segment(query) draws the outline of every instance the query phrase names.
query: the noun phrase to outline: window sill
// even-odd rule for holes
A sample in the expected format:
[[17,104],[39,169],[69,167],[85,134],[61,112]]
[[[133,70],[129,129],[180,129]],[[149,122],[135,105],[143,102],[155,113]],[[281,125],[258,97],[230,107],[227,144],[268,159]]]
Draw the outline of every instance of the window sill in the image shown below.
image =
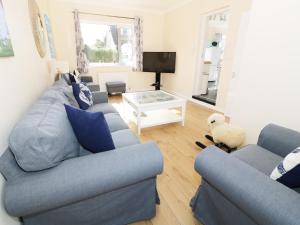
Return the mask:
[[96,67],[105,67],[103,68],[108,67],[108,68],[112,67],[125,68],[132,68],[132,66],[126,65],[117,64],[111,63],[100,63],[102,64],[98,63],[91,63],[90,62],[89,67],[93,68]]

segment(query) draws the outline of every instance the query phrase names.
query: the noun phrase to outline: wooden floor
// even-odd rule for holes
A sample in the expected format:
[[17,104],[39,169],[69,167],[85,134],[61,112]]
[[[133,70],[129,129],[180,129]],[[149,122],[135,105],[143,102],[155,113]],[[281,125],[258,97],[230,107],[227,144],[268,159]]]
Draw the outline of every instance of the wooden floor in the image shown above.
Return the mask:
[[[213,111],[188,101],[186,116],[186,122],[184,127],[179,124],[173,124],[144,129],[143,128],[140,138],[143,143],[152,140],[156,141],[160,147],[164,158],[164,171],[162,175],[158,176],[158,190],[161,200],[161,204],[157,208],[157,215],[149,221],[144,221],[132,224],[135,225],[201,225],[193,216],[189,203],[201,181],[201,177],[194,171],[194,163],[196,155],[201,151],[195,144],[195,140],[200,140],[204,143],[208,143],[203,137],[208,131],[206,123],[207,118]],[[114,104],[116,108],[122,109],[122,102],[121,97],[111,97],[110,102]],[[129,123],[130,128],[136,133],[136,128],[135,124]]]

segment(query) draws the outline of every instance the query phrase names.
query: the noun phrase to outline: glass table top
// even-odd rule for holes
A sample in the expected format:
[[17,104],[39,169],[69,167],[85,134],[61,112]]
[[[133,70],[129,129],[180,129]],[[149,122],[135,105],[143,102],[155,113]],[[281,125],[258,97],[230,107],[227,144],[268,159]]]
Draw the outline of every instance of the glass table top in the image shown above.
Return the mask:
[[130,100],[131,100],[138,103],[139,104],[145,104],[161,102],[165,102],[169,101],[176,100],[176,96],[175,98],[174,96],[162,91],[147,91],[145,92],[128,93],[124,94],[130,98]]

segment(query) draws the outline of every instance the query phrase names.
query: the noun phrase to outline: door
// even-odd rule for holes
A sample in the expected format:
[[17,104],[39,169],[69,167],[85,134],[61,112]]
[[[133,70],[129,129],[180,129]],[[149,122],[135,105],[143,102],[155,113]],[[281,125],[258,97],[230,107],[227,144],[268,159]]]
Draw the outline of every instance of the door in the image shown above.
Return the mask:
[[228,9],[225,10],[211,13],[205,16],[205,25],[203,41],[204,45],[200,48],[202,52],[202,56],[199,61],[199,66],[198,73],[196,74],[198,82],[195,87],[193,98],[210,104],[215,105],[217,97],[218,85],[221,72],[222,68],[222,63],[226,42],[226,34],[227,30],[229,13],[228,14]]

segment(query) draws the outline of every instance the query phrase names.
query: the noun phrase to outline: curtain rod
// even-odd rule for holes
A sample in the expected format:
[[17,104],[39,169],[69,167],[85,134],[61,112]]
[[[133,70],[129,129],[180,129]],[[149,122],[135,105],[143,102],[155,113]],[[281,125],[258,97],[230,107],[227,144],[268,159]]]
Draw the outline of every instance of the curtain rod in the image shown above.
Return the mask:
[[[134,20],[136,18],[131,17],[119,16],[110,15],[106,14],[98,14],[94,13],[82,12],[78,11],[79,14],[88,15],[100,16],[109,17],[115,18],[126,19]],[[72,11],[72,13],[75,13],[75,11]]]

